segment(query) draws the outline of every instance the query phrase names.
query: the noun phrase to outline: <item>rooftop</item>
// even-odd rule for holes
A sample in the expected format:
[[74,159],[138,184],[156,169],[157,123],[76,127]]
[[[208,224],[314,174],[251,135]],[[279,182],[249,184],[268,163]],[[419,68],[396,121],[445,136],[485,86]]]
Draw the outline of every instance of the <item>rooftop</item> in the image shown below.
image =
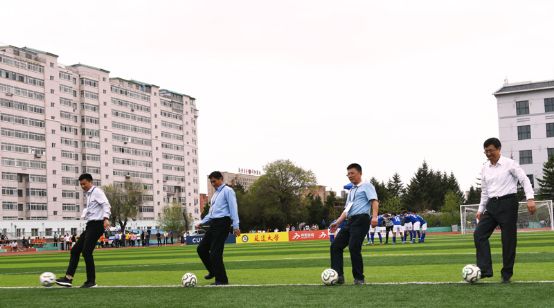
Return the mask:
[[541,90],[554,89],[554,80],[547,80],[549,81],[531,82],[527,82],[511,84],[506,84],[501,88],[494,93],[495,96],[510,94],[522,92],[538,91]]
[[87,65],[79,63],[77,64],[70,65],[70,67],[77,67],[79,66],[92,69],[101,71],[109,74],[110,72],[106,70],[92,66]]

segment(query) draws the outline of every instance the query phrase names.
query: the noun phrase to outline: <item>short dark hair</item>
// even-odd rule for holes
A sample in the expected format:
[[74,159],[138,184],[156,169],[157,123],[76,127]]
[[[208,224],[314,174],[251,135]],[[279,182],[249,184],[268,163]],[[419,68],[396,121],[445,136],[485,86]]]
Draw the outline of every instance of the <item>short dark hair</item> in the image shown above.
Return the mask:
[[362,168],[361,165],[360,165],[356,163],[351,163],[353,164],[348,165],[347,170],[354,168],[355,169],[359,172],[361,173],[362,172]]
[[494,137],[492,138],[488,138],[490,139],[485,140],[483,147],[485,148],[489,146],[489,145],[493,145],[495,148],[500,149],[501,147],[501,143],[499,139]]
[[223,176],[221,172],[217,171],[213,171],[208,177],[210,179],[223,179]]
[[93,180],[93,178],[91,174],[85,173],[83,174],[81,174],[78,179],[79,181],[84,180],[88,180],[86,181],[92,182]]

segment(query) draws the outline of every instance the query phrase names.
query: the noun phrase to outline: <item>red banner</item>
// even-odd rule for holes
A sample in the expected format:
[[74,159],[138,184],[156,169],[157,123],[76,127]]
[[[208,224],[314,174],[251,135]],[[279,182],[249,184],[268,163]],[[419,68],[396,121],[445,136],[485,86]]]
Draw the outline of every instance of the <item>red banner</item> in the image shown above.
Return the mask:
[[289,241],[294,241],[313,240],[328,240],[329,238],[328,230],[315,230],[313,231],[290,231],[289,234]]

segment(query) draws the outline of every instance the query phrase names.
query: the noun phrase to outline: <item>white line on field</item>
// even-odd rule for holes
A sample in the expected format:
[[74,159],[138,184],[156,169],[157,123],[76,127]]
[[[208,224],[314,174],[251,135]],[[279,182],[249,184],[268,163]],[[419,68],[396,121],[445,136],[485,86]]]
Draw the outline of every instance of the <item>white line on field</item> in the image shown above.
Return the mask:
[[[227,288],[254,287],[275,287],[298,286],[323,286],[323,284],[234,284],[224,285],[214,286],[210,285],[196,286],[202,288],[226,287]],[[390,285],[458,285],[469,284],[463,281],[456,282],[375,282],[365,283],[365,285],[373,286],[377,286],[381,285],[385,286]],[[117,285],[113,286],[98,286],[98,288],[180,288],[183,286],[177,285],[138,285],[130,286]],[[554,283],[554,280],[537,280],[535,281],[512,281],[511,284],[531,284],[535,283],[542,284],[550,284]],[[31,289],[46,288],[39,286],[22,286],[18,287],[0,287],[0,289]],[[500,282],[485,282],[485,284],[500,284]],[[61,287],[57,289],[65,289],[67,288]]]

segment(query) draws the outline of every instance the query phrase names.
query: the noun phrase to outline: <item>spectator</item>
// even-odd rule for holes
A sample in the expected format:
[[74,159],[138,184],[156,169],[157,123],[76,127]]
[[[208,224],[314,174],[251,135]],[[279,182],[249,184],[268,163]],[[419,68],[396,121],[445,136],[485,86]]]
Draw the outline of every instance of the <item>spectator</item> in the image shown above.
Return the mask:
[[157,241],[157,245],[158,247],[162,245],[161,236],[160,232],[158,229],[156,235]]
[[163,244],[166,245],[167,245],[167,242],[168,234],[165,230],[163,233]]
[[171,241],[172,246],[174,243],[173,236],[173,232],[171,229],[169,232],[169,236]]
[[145,241],[144,243],[145,239],[145,234],[144,230],[143,230],[140,235],[140,239],[142,247],[143,246],[145,246]]
[[149,246],[150,244],[151,233],[151,229],[147,229],[146,240],[146,246]]

